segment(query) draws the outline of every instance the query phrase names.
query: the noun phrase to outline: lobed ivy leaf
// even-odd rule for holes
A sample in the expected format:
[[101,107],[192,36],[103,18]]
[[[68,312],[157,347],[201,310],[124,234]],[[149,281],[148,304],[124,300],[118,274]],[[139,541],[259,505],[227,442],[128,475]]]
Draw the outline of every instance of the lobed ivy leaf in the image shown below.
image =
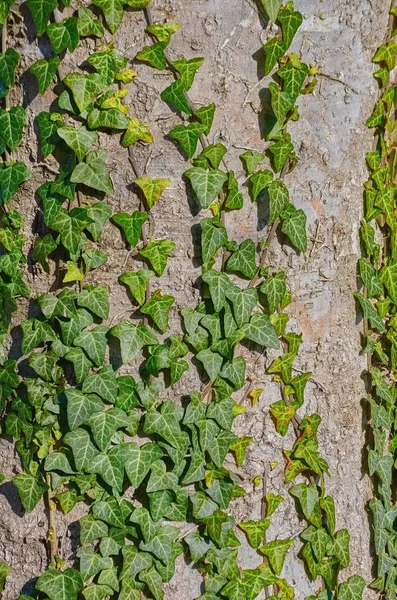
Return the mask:
[[144,123],[141,123],[138,119],[134,118],[132,119],[128,119],[128,125],[126,130],[122,138],[121,143],[122,147],[128,147],[134,144],[139,141],[149,143],[153,143],[154,139],[152,134],[148,125]]
[[192,115],[192,110],[190,106],[189,102],[185,94],[185,85],[183,79],[178,79],[172,83],[166,88],[162,91],[161,95],[161,99],[166,102],[174,106],[178,110],[187,114],[190,116]]
[[95,394],[101,397],[106,402],[114,404],[117,398],[118,391],[118,387],[116,375],[112,365],[108,364],[98,371],[98,372],[90,374],[84,381],[82,389],[84,394]]
[[269,561],[271,567],[274,572],[279,576],[282,570],[287,552],[290,549],[294,542],[293,540],[286,539],[284,540],[277,540],[269,542],[263,546],[259,548],[259,551],[267,557]]
[[154,68],[159,70],[163,70],[167,69],[168,65],[167,60],[164,54],[164,42],[156,42],[150,46],[146,46],[136,55],[136,59],[147,63]]
[[278,20],[281,26],[283,40],[287,49],[289,48],[294,38],[296,33],[302,24],[303,20],[302,14],[298,12],[287,6],[279,13]]
[[100,366],[103,364],[106,352],[107,340],[106,336],[108,331],[107,327],[103,325],[99,325],[90,330],[84,330],[78,335],[74,341],[74,344],[83,348],[86,353],[96,366]]
[[259,0],[260,3],[270,20],[274,23],[276,22],[282,2],[282,0]]
[[252,200],[256,201],[260,193],[271,185],[273,178],[273,173],[269,170],[265,170],[263,171],[259,171],[250,177],[249,181],[251,185],[250,192]]
[[283,57],[287,49],[286,43],[278,36],[267,39],[267,40],[264,46],[265,60],[265,67],[264,71],[265,75],[269,75],[273,68],[281,57]]
[[87,122],[88,126],[92,129],[97,129],[101,128],[108,129],[123,130],[127,129],[129,122],[128,118],[121,112],[116,108],[110,108],[105,110],[101,110],[94,108],[89,114]]
[[33,19],[38,35],[42,35],[46,30],[49,19],[52,12],[56,9],[58,4],[56,0],[27,0],[26,4],[32,15]]
[[202,280],[208,284],[211,297],[214,306],[214,310],[218,312],[224,307],[226,298],[226,294],[231,287],[230,281],[227,275],[214,269],[210,269],[202,275]]
[[104,29],[102,24],[94,15],[90,9],[81,6],[78,10],[78,21],[77,26],[79,35],[82,37],[92,36],[99,37],[104,37]]
[[172,182],[168,179],[162,178],[157,178],[153,179],[149,177],[143,176],[135,179],[134,183],[140,187],[143,192],[150,210],[159,199],[166,188],[170,186]]
[[46,91],[50,85],[56,75],[58,68],[60,65],[60,61],[58,57],[53,57],[47,60],[45,59],[40,59],[35,62],[30,66],[29,71],[36,77],[38,85],[39,93],[43,95]]
[[175,300],[173,296],[165,294],[161,295],[161,290],[156,290],[151,297],[141,308],[141,312],[150,316],[155,324],[162,333],[165,333],[168,327],[168,320],[170,308],[174,304]]
[[148,215],[139,211],[135,211],[130,215],[127,213],[117,213],[113,215],[112,219],[115,223],[121,227],[128,242],[130,246],[135,247],[138,243],[140,239],[143,224],[147,221]]
[[103,13],[108,27],[111,33],[114,34],[120,26],[123,16],[124,12],[123,5],[123,0],[93,0],[93,4],[97,6],[101,9]]
[[364,317],[368,319],[371,326],[376,329],[382,333],[386,331],[385,325],[381,317],[375,308],[370,301],[363,297],[361,293],[355,292],[353,295],[358,301],[361,307]]
[[254,243],[250,238],[242,242],[237,250],[233,252],[229,259],[228,259],[226,267],[229,272],[238,272],[245,277],[252,279],[255,275],[257,271],[256,260],[256,248]]
[[196,153],[198,141],[200,137],[203,133],[205,128],[203,125],[196,122],[194,122],[187,125],[178,125],[170,131],[168,135],[179,143],[182,149],[190,160],[194,155]]
[[51,234],[46,234],[43,238],[37,237],[34,242],[33,257],[34,260],[40,263],[46,273],[49,273],[49,266],[47,260],[48,255],[50,254],[58,247],[56,242]]
[[200,224],[202,229],[201,238],[202,257],[204,264],[214,257],[216,253],[227,241],[227,233],[225,228],[216,224],[212,218],[206,218],[201,220]]
[[88,130],[85,126],[81,126],[78,130],[71,126],[65,126],[57,128],[57,133],[75,153],[80,163],[84,158],[94,143],[97,141],[98,137],[96,133]]
[[70,179],[74,183],[81,183],[96,190],[107,193],[111,193],[113,190],[113,185],[105,165],[105,159],[107,154],[107,150],[98,150],[89,152],[86,157],[85,162],[79,163],[74,169]]
[[148,269],[144,269],[137,272],[127,272],[122,274],[119,279],[123,283],[128,287],[131,294],[136,301],[140,305],[144,304],[146,296],[146,292],[149,281],[154,277],[154,273]]
[[251,318],[249,323],[243,326],[242,329],[246,338],[262,346],[270,348],[279,349],[279,341],[274,328],[268,316],[263,314],[254,314]]
[[15,151],[19,145],[22,139],[24,126],[25,126],[27,118],[25,109],[20,106],[15,106],[8,110],[0,109],[0,123],[1,137],[6,147],[10,149],[10,151]]
[[107,286],[101,285],[96,286],[86,285],[80,293],[77,301],[79,306],[87,308],[96,315],[102,319],[107,319],[109,315],[109,291]]
[[155,240],[151,238],[148,243],[140,252],[141,255],[148,259],[154,270],[160,277],[162,275],[166,267],[169,255],[175,250],[175,243],[172,241],[167,239],[161,240]]
[[365,582],[363,578],[356,575],[352,575],[347,581],[340,584],[338,588],[338,596],[339,600],[362,600],[362,595],[365,588]]
[[107,86],[107,82],[98,73],[94,73],[87,75],[75,72],[76,73],[71,73],[66,76],[63,81],[66,86],[70,89],[73,95],[73,98],[80,112],[84,112],[100,93],[106,90]]
[[122,320],[111,329],[111,334],[119,339],[123,364],[127,364],[134,360],[138,354],[145,345],[152,345],[157,343],[157,338],[145,325],[136,325],[126,320]]
[[205,128],[204,131],[205,135],[209,135],[213,121],[216,108],[215,104],[211,104],[209,105],[200,107],[194,111],[194,115]]
[[97,456],[99,452],[92,442],[89,434],[86,430],[79,427],[67,433],[64,437],[65,443],[72,449],[73,457],[76,468],[79,471],[90,471],[92,459]]
[[204,208],[208,208],[216,199],[222,189],[223,185],[227,179],[226,173],[218,170],[207,171],[200,167],[194,167],[187,170],[184,174],[190,181],[194,192],[201,207]]
[[15,0],[4,0],[4,1],[0,6],[0,24],[2,25],[7,17],[9,13],[10,7],[14,4]]
[[51,23],[46,29],[46,32],[50,40],[52,46],[56,54],[60,54],[65,50],[72,52],[76,49],[79,43],[78,20],[76,17],[69,17],[60,22]]
[[265,534],[271,522],[270,519],[263,519],[257,521],[251,520],[244,522],[239,522],[239,527],[246,535],[249,543],[253,548],[258,549],[264,540]]
[[283,81],[283,90],[287,92],[295,102],[301,92],[304,83],[308,73],[308,66],[302,62],[298,69],[290,60],[289,62],[282,66],[281,69],[278,69],[277,74]]
[[30,178],[31,174],[29,170],[24,162],[11,162],[3,163],[0,164],[0,204],[7,204],[14,197],[18,190],[20,185],[25,182]]
[[82,577],[79,571],[73,568],[69,568],[64,571],[60,571],[51,567],[39,577],[36,583],[36,589],[48,596],[49,600],[77,600],[78,595],[83,587],[83,582]]
[[293,155],[294,147],[289,137],[285,138],[287,139],[282,139],[269,147],[269,151],[272,155],[274,168],[276,172],[280,172],[283,168],[289,158]]
[[82,425],[94,412],[103,411],[103,403],[98,396],[93,395],[87,396],[82,392],[76,388],[70,388],[65,391],[67,402],[67,413],[69,429],[72,431]]
[[205,371],[212,382],[217,378],[220,373],[222,366],[223,362],[223,358],[217,353],[213,352],[209,349],[205,349],[197,353],[196,357],[203,365]]
[[306,221],[306,215],[302,209],[297,210],[295,209],[291,214],[285,217],[282,221],[282,231],[289,239],[294,246],[299,250],[305,252],[307,248]]
[[17,488],[22,505],[26,512],[32,512],[48,488],[47,484],[42,480],[40,474],[38,478],[34,477],[28,473],[24,472],[13,477],[12,481]]

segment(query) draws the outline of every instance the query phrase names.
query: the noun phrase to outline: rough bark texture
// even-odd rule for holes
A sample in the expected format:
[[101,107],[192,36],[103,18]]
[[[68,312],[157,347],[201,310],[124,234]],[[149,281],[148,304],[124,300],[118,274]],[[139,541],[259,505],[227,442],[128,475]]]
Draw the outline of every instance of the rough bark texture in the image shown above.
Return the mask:
[[[350,530],[352,562],[344,577],[356,573],[371,581],[370,530],[366,505],[370,495],[370,482],[362,468],[365,439],[365,419],[362,408],[364,359],[359,356],[361,324],[357,322],[352,294],[356,287],[356,262],[359,255],[358,229],[362,211],[362,184],[366,177],[363,153],[371,147],[371,134],[363,127],[378,94],[372,76],[371,57],[386,32],[388,3],[383,0],[296,0],[296,5],[305,18],[293,46],[304,60],[338,81],[322,76],[314,94],[299,99],[301,120],[290,127],[301,162],[287,180],[293,202],[308,215],[309,249],[303,256],[274,239],[268,256],[271,266],[286,268],[294,299],[289,309],[294,330],[303,332],[304,343],[299,354],[299,368],[314,372],[308,387],[306,411],[317,411],[323,419],[320,434],[322,450],[330,466],[330,477],[325,484],[336,500],[338,525]],[[246,0],[153,0],[153,14],[157,20],[177,21],[182,25],[169,46],[172,57],[206,56],[190,94],[196,105],[216,102],[218,108],[210,142],[223,142],[230,149],[225,162],[241,176],[240,146],[262,151],[260,107],[262,84],[261,39],[262,27],[253,4]],[[196,305],[200,292],[194,284],[200,273],[196,229],[199,217],[181,177],[187,163],[165,134],[181,120],[158,97],[172,77],[138,64],[139,75],[127,98],[139,118],[149,122],[155,137],[155,145],[139,150],[138,161],[143,168],[150,155],[149,176],[169,176],[174,184],[152,211],[151,232],[174,240],[177,248],[161,281],[162,290],[177,296],[171,317],[171,330],[180,331],[179,308]],[[256,439],[248,451],[245,466],[241,470],[248,494],[232,504],[236,519],[259,518],[262,490],[252,491],[252,478],[263,473],[263,462],[277,461],[277,467],[267,475],[267,490],[284,495],[287,499],[277,512],[267,538],[296,536],[303,527],[283,484],[282,447],[291,447],[294,437],[280,438],[267,414],[270,403],[279,398],[277,388],[263,372],[271,357],[257,357],[246,352],[254,386],[266,388],[258,405],[251,409],[244,394],[241,401],[247,406],[247,413],[237,418],[237,430]],[[11,105],[22,102],[30,118],[24,141],[16,155],[31,167],[33,175],[12,203],[24,215],[27,253],[36,234],[44,231],[40,206],[34,191],[51,174],[37,164],[43,161],[38,148],[35,117],[56,99],[50,90],[41,98],[27,70],[31,63],[50,52],[46,42],[31,43],[33,29],[28,11],[22,2],[18,8],[26,21],[11,18],[9,41],[22,55],[21,84],[12,90]],[[14,571],[7,584],[3,600],[14,600],[22,590],[29,593],[35,578],[47,567],[47,516],[43,503],[32,514],[24,515],[15,490],[10,482],[0,485],[0,558],[10,564]],[[114,226],[108,224],[98,246],[109,254],[109,262],[91,277],[93,281],[110,285],[112,317],[130,315],[130,302],[124,289],[116,283],[119,275],[134,264],[132,258],[123,269],[126,252],[124,242]],[[125,149],[120,148],[118,136],[101,135],[101,143],[109,148],[109,163],[115,190],[109,201],[114,210],[135,210],[140,202],[130,186],[134,178]],[[258,241],[267,235],[262,203],[252,204],[245,189],[244,211],[226,216],[230,237],[240,242],[249,236]],[[118,47],[132,59],[145,43],[143,13],[127,12],[116,38]],[[201,577],[180,559],[174,580],[169,584],[166,599],[191,600],[200,594]],[[301,544],[298,539],[282,573],[294,587],[299,600],[319,586],[310,584],[297,553]],[[72,559],[78,543],[79,507],[66,518],[57,516],[62,558]],[[10,439],[0,440],[0,470],[9,478],[21,470]],[[55,279],[28,265],[25,276],[35,295],[47,291]],[[175,398],[198,387],[199,379],[193,368],[171,392]],[[82,42],[78,50],[64,61],[66,73],[82,63],[94,43]],[[241,566],[252,567],[260,563],[260,557],[241,540]],[[34,310],[29,302],[21,302],[15,325]],[[14,330],[11,355],[18,356],[20,337]],[[365,590],[364,599],[372,598],[371,591]]]

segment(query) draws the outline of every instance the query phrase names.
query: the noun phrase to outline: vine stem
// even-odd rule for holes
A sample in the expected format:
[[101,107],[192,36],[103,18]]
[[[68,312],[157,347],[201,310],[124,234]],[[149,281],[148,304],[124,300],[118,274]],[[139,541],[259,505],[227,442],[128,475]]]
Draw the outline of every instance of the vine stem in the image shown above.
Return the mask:
[[51,485],[51,477],[48,472],[46,475],[46,482],[48,486],[47,496],[49,521],[48,526],[48,536],[50,555],[50,564],[55,564],[56,559],[58,552],[58,544],[56,526],[56,506],[53,500],[53,493]]

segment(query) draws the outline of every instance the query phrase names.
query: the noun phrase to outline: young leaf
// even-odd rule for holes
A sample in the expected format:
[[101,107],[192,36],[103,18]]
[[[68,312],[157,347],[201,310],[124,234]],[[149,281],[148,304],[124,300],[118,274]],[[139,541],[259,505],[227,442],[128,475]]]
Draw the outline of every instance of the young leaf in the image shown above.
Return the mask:
[[122,138],[121,143],[122,147],[128,147],[134,144],[139,141],[149,143],[153,143],[154,139],[148,125],[144,123],[140,123],[138,119],[134,118],[132,119],[128,119],[128,125],[126,130]]
[[264,71],[265,75],[269,75],[275,65],[280,58],[286,53],[287,47],[284,41],[279,38],[279,35],[272,38],[268,38],[264,46],[265,58],[265,69]]
[[239,527],[246,535],[249,543],[253,548],[258,549],[262,543],[266,532],[271,523],[270,519],[266,519],[262,520],[256,521],[251,520],[244,522],[239,522]]
[[194,155],[196,153],[199,136],[203,134],[204,130],[204,126],[198,123],[194,122],[187,125],[178,125],[173,129],[168,134],[171,138],[176,140],[180,145],[182,149],[190,160]]
[[39,93],[43,95],[49,87],[55,76],[60,63],[59,57],[53,57],[47,60],[45,59],[40,59],[35,62],[30,66],[29,71],[36,77],[38,85]]
[[167,69],[168,64],[166,58],[164,54],[164,47],[165,47],[163,42],[157,42],[150,46],[146,46],[136,55],[136,59],[141,61],[146,62],[156,69],[161,70]]
[[175,247],[175,243],[167,239],[163,240],[154,240],[152,237],[149,242],[140,252],[141,255],[148,259],[156,273],[161,276],[163,273],[167,264],[168,258],[170,254],[174,251]]
[[183,82],[185,91],[190,89],[194,81],[195,75],[198,69],[203,63],[205,59],[200,57],[196,57],[189,60],[182,58],[172,62],[173,67],[179,72],[180,78]]
[[144,304],[145,300],[145,296],[147,288],[148,282],[154,277],[154,273],[148,269],[144,269],[137,272],[127,272],[122,274],[119,279],[123,283],[128,287],[131,294],[138,303],[140,305]]
[[259,551],[267,557],[269,561],[271,567],[275,573],[279,576],[282,570],[287,552],[294,542],[293,540],[286,539],[284,540],[280,540],[272,541],[259,548]]
[[172,104],[176,109],[189,115],[190,116],[192,115],[192,111],[190,107],[189,103],[185,95],[185,88],[183,79],[178,79],[165,89],[163,91],[161,94],[161,99],[165,102]]
[[147,201],[149,208],[151,209],[161,196],[164,190],[170,186],[172,182],[168,179],[160,178],[153,179],[149,177],[143,176],[135,179],[134,183],[139,186],[142,190]]
[[287,49],[289,48],[293,40],[296,33],[302,24],[303,20],[302,14],[300,12],[292,10],[288,7],[284,7],[286,8],[279,13],[278,21],[281,25],[283,41],[284,41]]
[[194,116],[205,126],[204,133],[207,135],[209,135],[213,121],[216,108],[215,104],[211,104],[207,106],[200,107],[194,111]]
[[274,23],[276,22],[282,2],[282,0],[259,0],[262,6],[270,20]]
[[148,314],[153,320],[155,324],[162,333],[165,333],[168,327],[168,317],[171,306],[175,301],[175,297],[166,294],[162,295],[160,290],[156,290],[151,297],[141,308],[141,312],[144,314]]

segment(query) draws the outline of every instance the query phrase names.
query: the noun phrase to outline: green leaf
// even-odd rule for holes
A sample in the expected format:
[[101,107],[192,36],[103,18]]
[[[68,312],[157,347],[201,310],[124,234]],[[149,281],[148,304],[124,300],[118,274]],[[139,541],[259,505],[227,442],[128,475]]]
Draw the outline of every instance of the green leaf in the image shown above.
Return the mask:
[[49,156],[55,149],[58,142],[57,131],[58,127],[58,123],[53,120],[50,113],[44,112],[40,112],[37,117],[37,121],[39,128],[40,143],[41,151],[44,157]]
[[99,453],[99,452],[92,442],[89,434],[85,429],[77,428],[69,432],[64,437],[65,443],[72,449],[74,462],[77,470],[89,472],[91,467],[91,462]]
[[83,580],[78,570],[71,568],[69,568],[62,572],[56,569],[50,568],[39,577],[36,583],[36,589],[48,596],[49,600],[77,600],[78,593],[79,593],[83,586]]
[[306,519],[309,520],[319,500],[319,494],[317,486],[313,484],[309,485],[302,483],[294,486],[290,488],[289,493],[299,501],[299,505]]
[[123,0],[93,0],[93,4],[101,8],[105,18],[107,26],[112,34],[116,32],[121,23],[124,13],[123,4]]
[[236,210],[243,208],[244,200],[242,195],[239,191],[239,188],[237,180],[233,171],[229,171],[228,187],[228,191],[225,204],[225,209]]
[[67,261],[67,270],[62,281],[63,283],[76,281],[80,281],[84,279],[84,272],[78,267],[77,263],[76,263],[72,261]]
[[82,548],[75,554],[80,560],[80,570],[81,576],[84,581],[88,581],[92,577],[97,574],[102,570],[112,568],[113,562],[110,557],[102,557],[91,549],[87,548]]
[[177,126],[168,133],[169,137],[176,140],[180,145],[182,149],[190,160],[192,158],[196,152],[199,138],[204,132],[205,127],[199,123],[193,122],[185,126],[181,124]]
[[78,296],[77,302],[79,306],[87,308],[93,313],[102,319],[107,319],[109,315],[109,291],[107,286],[103,285],[93,286],[87,284]]
[[308,72],[308,66],[301,62],[301,66],[298,68],[290,61],[277,71],[277,75],[282,78],[283,82],[283,90],[287,92],[295,102],[301,92],[304,83]]
[[281,179],[276,179],[270,183],[268,187],[268,192],[269,196],[270,206],[269,223],[274,223],[278,217],[282,214],[289,204],[289,193],[288,189],[285,184]]
[[131,294],[137,302],[140,305],[144,304],[148,282],[154,277],[154,273],[148,269],[144,269],[137,272],[127,272],[122,274],[119,279],[123,283],[128,287]]
[[18,190],[20,185],[25,182],[30,178],[31,174],[24,162],[15,162],[9,163],[0,163],[0,205],[6,204],[14,197]]
[[74,474],[75,472],[71,466],[67,456],[61,452],[51,452],[46,458],[44,464],[44,471],[60,471],[67,474]]
[[[4,0],[2,4],[0,6],[0,24],[2,25],[7,17],[9,13],[10,7],[14,4],[15,0]],[[0,591],[2,591],[1,584],[0,586]]]
[[287,49],[289,48],[294,38],[296,33],[302,24],[303,20],[302,14],[300,12],[292,10],[288,7],[285,7],[285,9],[281,11],[278,17],[278,21],[281,25],[283,41],[284,41]]
[[98,540],[108,535],[108,528],[106,524],[100,520],[95,519],[92,515],[88,515],[80,518],[80,541],[83,546],[87,545],[91,542]]
[[150,316],[155,324],[162,333],[165,333],[168,327],[168,320],[170,308],[175,303],[175,297],[166,294],[162,295],[160,290],[156,290],[151,297],[141,308],[141,312]]
[[289,549],[294,544],[293,540],[286,539],[284,540],[277,540],[269,542],[260,548],[259,547],[259,551],[267,557],[269,561],[271,567],[278,577],[281,573],[284,563],[286,555]]
[[149,143],[153,143],[154,139],[152,134],[148,125],[144,123],[141,123],[138,119],[134,118],[135,119],[128,119],[128,126],[122,138],[121,143],[122,147],[128,147],[134,144],[139,141]]
[[99,150],[89,152],[86,157],[86,162],[78,164],[73,171],[70,180],[74,183],[81,183],[96,190],[111,193],[113,190],[113,186],[105,165],[105,159],[107,154],[107,150]]
[[32,15],[34,22],[38,35],[42,35],[46,30],[48,21],[52,12],[56,9],[58,4],[56,0],[27,0],[26,4],[30,11]]
[[270,20],[274,23],[276,22],[282,2],[282,0],[259,0],[262,6]]
[[249,445],[253,442],[253,437],[243,436],[236,439],[230,446],[230,450],[234,453],[237,466],[240,467],[243,463],[245,459],[246,450]]
[[[389,295],[391,299],[394,303],[397,303],[397,263],[395,264],[389,264],[382,268],[380,275],[380,281],[385,285]],[[374,278],[376,278],[376,272],[372,271],[372,276],[369,281],[365,282],[363,279],[365,286],[368,287],[368,283],[373,283],[371,284],[367,294],[371,297],[373,295],[382,295],[383,291],[382,286],[376,285],[376,279],[374,283]],[[376,292],[378,293],[371,294],[370,291]],[[365,261],[362,258],[361,261]]]
[[233,386],[235,390],[239,389],[245,384],[246,363],[243,357],[235,357],[232,361],[225,364],[220,374],[222,378],[227,379]]
[[35,239],[33,253],[33,259],[40,263],[46,273],[49,273],[49,266],[47,260],[48,255],[52,253],[57,247],[57,243],[56,242],[51,234],[47,234],[42,238],[39,237]]
[[135,58],[141,61],[146,62],[156,69],[161,70],[167,69],[168,65],[166,58],[164,54],[164,48],[165,46],[163,42],[156,42],[150,46],[146,46],[137,54]]
[[[147,27],[147,31],[153,35],[160,42],[164,42],[166,46],[169,44],[171,37],[173,33],[180,29],[180,25],[176,23],[168,23],[160,24],[156,23]],[[149,4],[151,0],[146,0],[146,4]]]
[[172,241],[167,239],[161,240],[155,240],[151,238],[148,243],[140,252],[141,255],[148,259],[154,270],[160,277],[162,275],[166,267],[169,255],[175,250],[175,243]]
[[107,221],[110,217],[112,213],[112,209],[107,203],[103,202],[96,202],[87,209],[87,215],[93,221],[86,228],[89,232],[94,240],[94,241],[98,241],[101,235],[104,226]]
[[79,390],[75,388],[70,388],[65,391],[65,393],[67,400],[67,410],[68,424],[71,431],[78,428],[81,424],[85,423],[90,416],[95,412],[102,411],[103,409],[103,402],[95,395],[86,396]]
[[1,136],[6,146],[11,151],[15,151],[21,142],[23,135],[23,131],[27,118],[25,109],[20,106],[15,106],[7,111],[0,108],[0,126]]
[[205,126],[204,133],[207,135],[209,135],[213,121],[216,108],[215,104],[211,104],[209,105],[200,107],[193,112],[194,116]]
[[[141,571],[139,576],[141,580],[145,583],[149,589],[155,600],[163,600],[164,594],[162,588],[162,579],[154,567],[152,567],[149,569]],[[168,553],[164,560],[169,557],[170,554]]]
[[209,349],[200,351],[195,357],[202,363],[205,370],[210,380],[210,381],[214,382],[217,377],[220,373],[223,363],[223,359],[217,352],[213,352]]
[[270,185],[273,179],[273,173],[269,170],[262,170],[264,171],[259,171],[250,177],[249,181],[252,186],[250,190],[251,197],[253,201],[256,201],[260,193],[266,188]]
[[161,94],[161,99],[166,102],[174,106],[178,110],[187,114],[190,116],[192,115],[192,111],[189,104],[185,94],[185,83],[182,79],[178,79],[165,89],[163,91]]
[[12,481],[17,488],[22,505],[26,512],[32,512],[48,488],[48,487],[44,482],[39,474],[39,478],[36,478],[29,474],[24,472],[13,477]]
[[342,567],[347,567],[350,563],[350,554],[349,549],[350,539],[350,535],[347,529],[342,529],[337,532],[334,537],[333,544],[333,551],[337,559],[339,560]]
[[15,71],[20,59],[19,54],[12,48],[7,48],[6,52],[0,55],[0,97],[4,97],[8,92],[8,88],[9,88],[14,84]]
[[89,114],[87,122],[88,126],[92,129],[100,129],[98,128],[111,129],[122,130],[127,129],[129,121],[127,117],[121,112],[116,108],[110,108],[105,110],[101,110],[94,108]]
[[238,272],[247,278],[252,279],[255,275],[257,271],[256,260],[256,250],[254,242],[249,238],[241,243],[237,251],[233,252],[227,262],[227,270],[230,272]]
[[147,201],[150,210],[159,199],[166,188],[170,186],[172,182],[168,179],[162,178],[157,178],[153,179],[149,177],[143,176],[135,179],[134,183],[139,186],[142,190]]
[[28,354],[35,348],[44,342],[52,341],[56,338],[55,334],[51,328],[47,323],[39,321],[33,318],[34,319],[27,319],[21,322],[21,327],[23,332],[22,351],[24,354]]
[[265,58],[265,65],[264,74],[269,75],[273,68],[276,64],[279,59],[284,55],[287,49],[286,43],[282,40],[281,40],[279,36],[275,36],[275,37],[267,39],[266,43],[263,48],[264,48]]
[[291,406],[286,406],[284,401],[281,400],[271,404],[270,408],[270,412],[276,423],[276,428],[277,432],[284,436],[285,436],[288,430],[291,421],[295,414],[295,409]]
[[264,539],[266,531],[270,525],[271,521],[267,519],[255,521],[251,520],[244,522],[239,522],[239,528],[246,534],[249,544],[254,548],[258,549]]
[[359,576],[353,575],[345,582],[340,584],[338,588],[338,600],[362,600],[362,595],[365,588],[365,581]]
[[189,90],[193,84],[195,76],[198,69],[203,63],[205,59],[200,57],[196,57],[189,60],[183,58],[173,61],[172,65],[180,75],[180,79],[183,81],[185,90]]
[[246,338],[264,347],[268,348],[279,349],[279,341],[275,330],[268,316],[263,314],[254,314],[251,318],[250,322],[242,327],[242,330]]
[[353,295],[358,301],[360,305],[365,318],[367,318],[372,328],[376,329],[382,333],[386,331],[385,325],[382,319],[377,311],[370,301],[363,297],[359,292],[355,292]]
[[65,50],[72,52],[76,49],[79,43],[78,20],[76,17],[69,17],[58,23],[59,22],[52,23],[47,27],[46,32],[50,40],[52,46],[56,54],[59,54]]
[[122,489],[124,474],[124,462],[120,454],[120,447],[116,446],[111,449],[107,454],[102,453],[93,458],[90,467],[90,472],[98,474],[102,477],[103,481],[120,493]]
[[85,75],[75,72],[76,73],[71,73],[64,78],[63,83],[71,90],[75,102],[80,112],[84,112],[99,94],[106,90],[107,86],[107,82],[102,78],[100,74],[96,73]]
[[145,345],[152,345],[157,343],[158,341],[155,335],[144,325],[136,325],[126,320],[122,320],[111,329],[111,334],[119,339],[123,364],[127,364],[134,360],[138,354]]
[[299,250],[305,252],[307,248],[306,223],[306,215],[302,209],[295,210],[292,214],[283,219],[282,224],[282,231],[289,239],[292,244]]
[[84,589],[82,593],[85,599],[86,600],[103,600],[109,596],[113,594],[113,589],[106,585],[102,585],[91,583]]
[[120,428],[128,427],[130,420],[124,411],[117,408],[111,408],[111,409],[92,414],[86,422],[90,428],[95,442],[98,447],[101,451],[106,450],[115,432]]
[[206,170],[200,167],[194,167],[187,170],[184,174],[190,181],[194,192],[201,207],[204,208],[208,208],[215,201],[228,177],[224,172],[217,170],[206,171]]
[[77,26],[79,35],[83,37],[91,36],[102,37],[104,36],[104,29],[102,24],[94,15],[88,8],[82,7],[78,9],[78,22]]
[[121,227],[123,231],[128,243],[133,247],[137,245],[140,239],[143,224],[148,220],[148,214],[136,211],[130,215],[127,213],[117,213],[113,215],[112,219],[115,223]]
[[71,126],[64,126],[57,129],[58,134],[75,153],[80,163],[84,158],[94,143],[97,141],[98,137],[96,133],[88,130],[85,126],[81,126],[78,130]]
[[227,234],[226,229],[222,226],[217,226],[211,218],[205,218],[200,221],[202,232],[201,236],[202,258],[204,263],[212,259],[216,253],[227,241]]
[[167,471],[165,463],[161,460],[158,460],[151,464],[151,473],[146,489],[147,493],[167,490],[171,490],[175,492],[179,489],[178,477],[173,473]]
[[280,172],[283,168],[287,160],[292,156],[294,156],[294,147],[289,138],[289,137],[273,144],[269,147],[269,151],[273,157],[273,162],[274,168],[276,172]]
[[125,469],[127,476],[130,481],[131,485],[135,488],[139,487],[155,462],[162,457],[163,452],[159,446],[153,443],[148,443],[139,447],[135,443],[131,448],[128,459],[125,463]]
[[266,502],[266,516],[269,517],[273,514],[278,507],[284,500],[283,496],[277,495],[272,494],[274,493],[270,493],[265,496]]
[[288,114],[292,109],[294,105],[294,101],[292,97],[287,93],[289,92],[282,91],[280,87],[277,83],[271,82],[268,87],[271,93],[271,106],[279,124],[279,125],[283,125]]
[[208,284],[211,297],[214,307],[214,311],[219,312],[224,306],[227,292],[231,289],[231,284],[228,276],[221,272],[211,269],[206,271],[202,276],[203,281]]
[[106,352],[107,340],[106,336],[108,331],[107,327],[103,325],[99,325],[90,330],[84,330],[78,335],[74,341],[74,344],[83,348],[87,354],[89,358],[93,361],[96,366],[100,366],[103,364]]
[[396,41],[392,39],[386,44],[382,44],[378,49],[372,60],[375,63],[384,63],[389,71],[393,70],[395,66],[396,60],[397,45]]
[[118,390],[117,377],[112,365],[108,364],[98,371],[98,372],[90,374],[84,381],[82,390],[84,394],[90,394],[90,393],[99,395],[104,401],[114,404],[117,398]]
[[41,59],[35,62],[30,66],[29,71],[36,77],[38,85],[39,93],[43,95],[49,87],[55,76],[60,63],[59,57],[53,57],[47,60],[45,59]]
[[260,287],[260,291],[266,295],[267,302],[269,309],[270,313],[275,313],[279,305],[282,301],[284,297],[287,290],[286,286],[285,277],[285,271],[280,271],[273,276],[266,279]]
[[240,155],[240,159],[243,165],[246,175],[250,175],[254,173],[256,169],[265,157],[265,155],[253,150],[249,150]]

